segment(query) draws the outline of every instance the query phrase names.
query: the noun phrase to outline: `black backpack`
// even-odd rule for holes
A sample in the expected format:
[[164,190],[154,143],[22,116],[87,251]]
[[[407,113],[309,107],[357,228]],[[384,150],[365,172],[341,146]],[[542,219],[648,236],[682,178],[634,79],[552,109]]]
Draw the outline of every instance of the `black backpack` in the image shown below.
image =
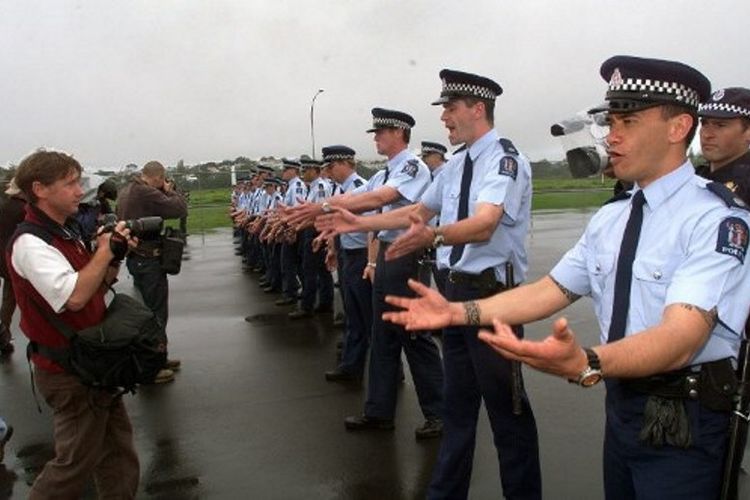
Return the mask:
[[[108,306],[103,323],[77,331],[63,322],[57,315],[51,314],[39,304],[32,300],[34,306],[56,330],[70,340],[68,348],[54,348],[31,341],[26,355],[37,353],[59,364],[69,373],[78,376],[83,384],[92,387],[132,393],[137,385],[153,383],[157,374],[164,366],[167,357],[163,334],[164,327],[149,308],[139,301],[127,295],[113,291],[115,297]],[[19,225],[16,235],[31,233],[51,243],[53,237],[46,228],[27,222]]]

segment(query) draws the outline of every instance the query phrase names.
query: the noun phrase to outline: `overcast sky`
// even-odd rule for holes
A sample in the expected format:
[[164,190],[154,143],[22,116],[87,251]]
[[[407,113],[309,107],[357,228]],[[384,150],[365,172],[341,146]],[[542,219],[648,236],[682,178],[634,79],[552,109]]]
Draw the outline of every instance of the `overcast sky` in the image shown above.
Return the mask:
[[446,67],[478,73],[495,79],[505,89],[497,104],[496,128],[534,160],[562,158],[564,152],[549,134],[550,124],[601,101],[607,86],[597,74],[602,61],[613,54],[629,54],[680,60],[703,71],[715,86],[750,86],[747,22],[750,17],[749,0],[526,0],[522,1],[354,0],[252,0],[244,1],[148,0],[134,1],[0,0],[0,165],[17,162],[36,147],[52,147],[73,153],[87,169],[110,168],[157,159],[170,166],[182,159],[188,164],[262,155],[293,156],[311,153],[310,102],[318,88],[325,89],[315,103],[315,138],[318,157],[324,144],[348,144],[363,158],[376,158],[371,136],[364,132],[371,124],[370,108],[377,106],[400,109],[414,115],[413,147],[423,139],[446,143],[446,133],[439,119],[440,109],[429,104],[440,92],[439,70]]

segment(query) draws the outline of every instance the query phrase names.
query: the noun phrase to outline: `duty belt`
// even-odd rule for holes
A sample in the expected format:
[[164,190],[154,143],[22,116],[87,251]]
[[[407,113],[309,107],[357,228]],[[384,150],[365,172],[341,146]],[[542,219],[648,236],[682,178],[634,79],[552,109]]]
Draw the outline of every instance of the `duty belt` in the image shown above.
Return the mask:
[[465,273],[463,272],[452,270],[448,272],[448,281],[453,284],[462,285],[466,285],[483,288],[494,289],[497,291],[502,291],[506,289],[506,285],[496,279],[494,268],[488,268],[478,274]]
[[700,401],[706,408],[716,411],[730,411],[732,398],[737,389],[738,381],[730,360],[724,359],[693,366],[680,370],[637,379],[622,379],[623,385],[637,392],[669,399],[686,399]]

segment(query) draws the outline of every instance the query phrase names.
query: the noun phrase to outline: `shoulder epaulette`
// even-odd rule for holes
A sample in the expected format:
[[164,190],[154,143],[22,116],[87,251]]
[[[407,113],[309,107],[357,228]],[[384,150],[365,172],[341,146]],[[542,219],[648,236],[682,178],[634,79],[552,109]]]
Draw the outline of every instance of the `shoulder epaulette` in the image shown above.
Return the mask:
[[499,141],[500,144],[503,148],[505,152],[515,155],[516,155],[520,154],[514,145],[509,139],[505,138],[500,138]]
[[621,192],[617,194],[605,202],[603,205],[605,205],[630,198],[632,194],[627,191],[621,191]]
[[728,207],[734,207],[749,210],[747,204],[733,193],[727,186],[719,182],[712,182],[707,184],[707,189],[720,198],[721,198]]

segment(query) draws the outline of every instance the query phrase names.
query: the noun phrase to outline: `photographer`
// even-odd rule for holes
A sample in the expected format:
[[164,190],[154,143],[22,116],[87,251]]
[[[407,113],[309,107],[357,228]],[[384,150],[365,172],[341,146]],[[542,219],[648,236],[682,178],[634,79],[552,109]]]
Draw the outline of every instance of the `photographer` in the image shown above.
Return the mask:
[[127,252],[130,236],[123,223],[117,224],[113,232],[102,232],[96,237],[96,251],[90,254],[81,238],[77,223],[72,219],[83,194],[80,183],[81,165],[70,156],[59,152],[39,151],[22,160],[16,175],[16,183],[28,200],[25,218],[13,238],[7,254],[8,268],[21,314],[21,329],[29,339],[36,386],[54,412],[55,457],[46,464],[31,488],[29,498],[79,498],[93,473],[99,496],[109,498],[134,498],[139,482],[139,464],[133,443],[132,426],[121,398],[108,391],[84,386],[78,378],[42,353],[70,346],[67,339],[47,318],[55,317],[64,324],[77,330],[101,324],[105,314],[104,292],[117,275],[119,261]]
[[[116,210],[117,218],[122,220],[156,216],[168,219],[185,217],[187,213],[187,205],[185,199],[173,189],[173,184],[165,180],[166,170],[162,164],[156,161],[150,161],[144,165],[141,174],[136,176],[118,193]],[[127,258],[127,268],[133,277],[135,286],[142,296],[144,302],[154,313],[164,327],[164,342],[167,343],[166,328],[168,317],[168,284],[167,275],[161,264],[161,235],[156,233],[142,235],[138,246]],[[164,368],[156,377],[155,384],[174,380],[174,371],[180,367],[180,360],[168,359]]]

